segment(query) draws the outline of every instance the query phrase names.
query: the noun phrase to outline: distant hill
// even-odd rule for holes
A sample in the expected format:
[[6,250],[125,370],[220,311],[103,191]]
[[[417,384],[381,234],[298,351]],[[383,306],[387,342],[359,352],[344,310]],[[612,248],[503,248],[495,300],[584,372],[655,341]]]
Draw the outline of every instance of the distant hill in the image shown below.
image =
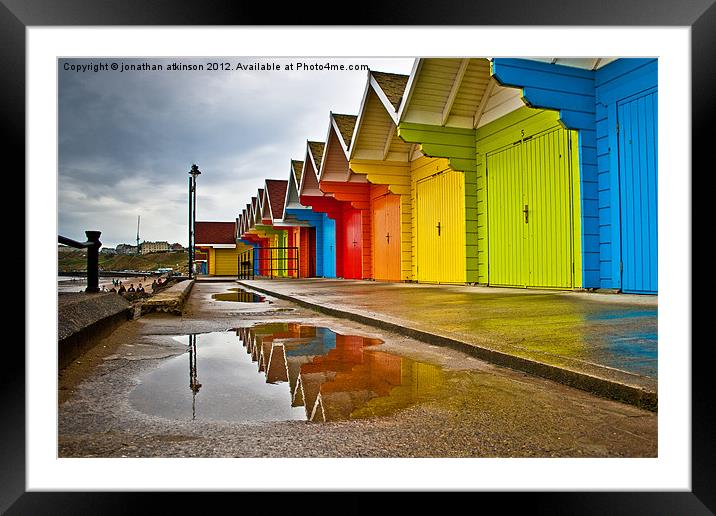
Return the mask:
[[[143,255],[106,255],[100,254],[99,259],[100,270],[110,270],[115,271],[126,270],[149,271],[165,267],[171,267],[176,271],[184,273],[188,272],[188,251],[181,252],[162,252]],[[75,250],[58,254],[58,272],[82,271],[86,269],[86,252],[82,250]]]

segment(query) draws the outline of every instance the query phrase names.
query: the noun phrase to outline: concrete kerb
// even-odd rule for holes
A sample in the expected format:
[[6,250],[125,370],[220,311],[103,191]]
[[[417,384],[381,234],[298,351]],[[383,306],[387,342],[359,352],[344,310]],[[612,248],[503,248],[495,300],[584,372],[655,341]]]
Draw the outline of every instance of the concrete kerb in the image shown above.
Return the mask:
[[535,375],[607,398],[623,402],[652,411],[658,411],[658,393],[640,387],[537,361],[462,341],[455,338],[414,328],[375,317],[330,307],[238,281],[241,286],[267,294],[331,316],[348,319],[353,321],[400,334],[430,344],[448,347],[491,363]]
[[162,312],[171,313],[177,315],[182,315],[184,303],[190,293],[194,283],[194,279],[181,281],[161,292],[143,302],[141,306],[141,313],[145,314],[153,312]]

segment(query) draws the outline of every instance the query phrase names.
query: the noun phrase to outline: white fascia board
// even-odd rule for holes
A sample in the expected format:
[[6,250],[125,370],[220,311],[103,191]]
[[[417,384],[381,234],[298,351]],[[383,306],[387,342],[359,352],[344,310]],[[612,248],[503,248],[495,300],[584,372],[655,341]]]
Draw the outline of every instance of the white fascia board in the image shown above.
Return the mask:
[[[298,189],[295,183],[295,176],[292,163],[290,161],[289,170],[289,177],[286,194],[284,202],[284,218],[286,213],[286,210],[290,208],[290,200],[291,186],[293,186],[298,196]],[[295,209],[294,207],[290,209]]]
[[391,118],[394,124],[397,125],[398,121],[397,114],[394,108],[384,92],[372,75],[371,74],[370,80],[370,84],[381,102],[385,108],[387,113]]
[[403,121],[403,116],[412,96],[418,76],[422,67],[423,62],[423,58],[416,58],[406,86],[406,96],[405,94],[398,109],[397,118],[398,122]]
[[268,206],[268,218],[273,219],[271,204],[269,196],[269,190],[267,180],[265,180],[264,185],[264,197],[265,195],[264,207],[262,210],[262,218],[264,218],[263,216],[267,206]]
[[333,127],[333,113],[329,111],[329,125],[325,141],[324,148],[324,158],[322,161],[320,168],[318,172],[318,179],[320,183],[322,177],[325,166],[326,161],[325,157],[326,157],[330,140],[331,131]]
[[355,148],[359,131],[362,123],[364,111],[366,105],[370,87],[371,74],[368,70],[366,84],[354,130],[353,134],[351,138],[351,144],[348,157],[349,161],[353,156],[355,152]]

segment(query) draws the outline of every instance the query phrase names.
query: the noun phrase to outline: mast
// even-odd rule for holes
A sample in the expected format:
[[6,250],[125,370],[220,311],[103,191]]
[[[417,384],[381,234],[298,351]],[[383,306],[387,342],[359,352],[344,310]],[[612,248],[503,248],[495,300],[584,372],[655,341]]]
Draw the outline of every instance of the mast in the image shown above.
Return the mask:
[[140,254],[140,235],[139,231],[140,227],[140,215],[138,215],[137,231],[136,240],[137,254]]

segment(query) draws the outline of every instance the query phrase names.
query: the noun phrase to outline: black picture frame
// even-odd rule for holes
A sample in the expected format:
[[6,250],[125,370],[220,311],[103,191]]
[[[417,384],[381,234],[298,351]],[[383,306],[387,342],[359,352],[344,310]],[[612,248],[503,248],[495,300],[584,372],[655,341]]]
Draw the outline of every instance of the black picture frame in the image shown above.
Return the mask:
[[[713,123],[709,120],[716,111],[716,100],[713,94],[716,77],[716,5],[713,0],[674,2],[667,0],[574,0],[567,2],[548,0],[539,3],[522,0],[489,3],[441,2],[439,9],[434,2],[415,0],[408,5],[372,2],[351,10],[350,25],[552,25],[691,26],[692,107],[692,147],[693,164],[706,163],[706,156],[713,144]],[[0,69],[3,75],[1,93],[5,150],[15,158],[14,176],[19,177],[17,170],[25,170],[25,29],[32,26],[191,25],[220,25],[345,24],[347,19],[322,19],[320,13],[332,12],[319,4],[307,9],[304,4],[278,8],[266,3],[200,2],[157,0],[94,1],[90,0],[0,0]],[[716,506],[714,442],[710,426],[711,390],[706,383],[709,364],[707,346],[693,346],[692,350],[692,491],[683,492],[485,493],[484,497],[518,510],[554,514],[714,514]],[[25,353],[18,347],[5,356],[14,366],[5,367],[3,397],[4,424],[0,428],[0,510],[9,514],[121,514],[150,509],[148,493],[97,493],[25,492]],[[179,506],[186,513],[199,499],[184,493],[162,493],[162,513]],[[370,510],[361,493],[349,493],[339,503],[353,512]],[[291,504],[311,506],[308,496],[295,494],[290,499]],[[423,504],[421,495],[412,495],[407,503]],[[24,239],[29,253],[32,237],[25,230]],[[24,181],[19,181],[19,191],[24,191]],[[450,505],[461,503],[458,497]]]

